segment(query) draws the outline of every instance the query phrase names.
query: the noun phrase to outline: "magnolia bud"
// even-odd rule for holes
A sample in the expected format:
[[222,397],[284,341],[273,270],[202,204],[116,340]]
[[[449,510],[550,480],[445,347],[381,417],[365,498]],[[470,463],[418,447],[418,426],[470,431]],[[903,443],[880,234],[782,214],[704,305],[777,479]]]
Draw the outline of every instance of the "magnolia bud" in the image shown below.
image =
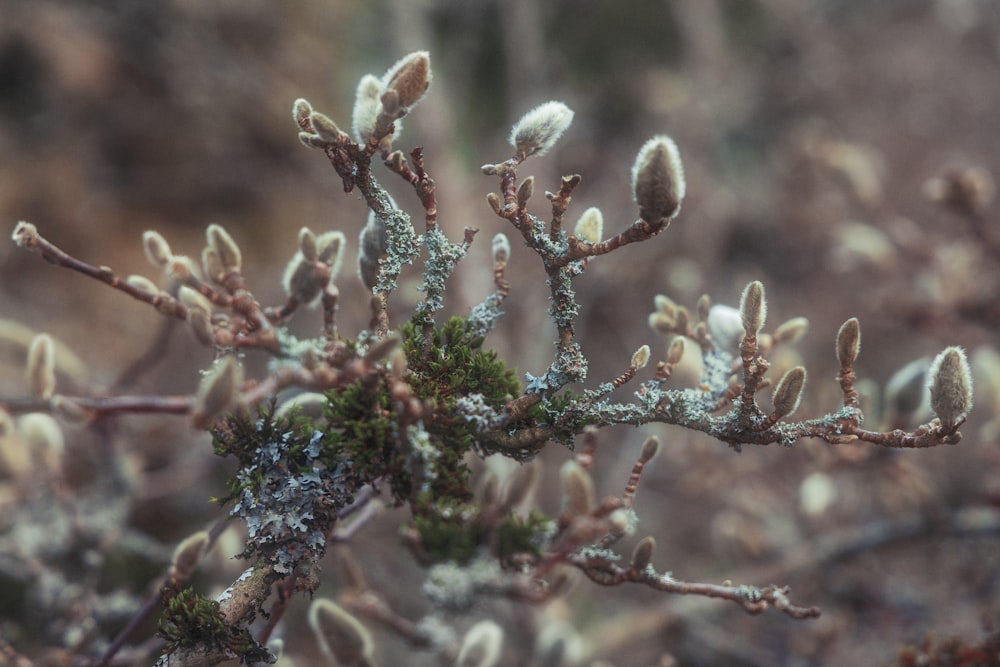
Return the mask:
[[960,347],[952,346],[939,353],[932,362],[929,372],[929,383],[931,407],[945,428],[953,428],[962,422],[973,405],[973,389],[971,371],[964,350]]
[[777,418],[781,418],[791,415],[798,408],[803,391],[806,375],[805,367],[798,366],[787,371],[779,381],[774,391],[772,398],[774,406],[774,413]]
[[678,213],[685,194],[685,182],[683,169],[678,150],[673,140],[663,134],[652,138],[640,149],[632,169],[632,186],[635,200],[639,207],[640,218],[647,222],[656,224],[674,218]]
[[654,436],[650,436],[643,444],[638,461],[644,464],[648,463],[657,453],[659,448],[659,440]]
[[332,143],[338,143],[347,138],[344,134],[332,119],[321,113],[317,112],[313,112],[310,116],[312,126],[319,138],[325,142]]
[[405,56],[390,68],[384,76],[382,82],[382,90],[395,92],[395,110],[384,109],[386,113],[393,116],[404,114],[423,97],[430,84],[432,76],[428,51],[418,51]]
[[316,239],[317,257],[319,261],[327,264],[330,268],[331,279],[335,278],[339,272],[346,243],[345,235],[339,231],[330,231],[319,235]]
[[311,104],[303,98],[299,98],[294,101],[293,106],[293,119],[297,125],[301,126],[304,121],[309,118],[312,112]]
[[650,349],[648,345],[642,345],[633,355],[631,359],[630,366],[632,368],[640,369],[646,366],[649,360],[651,353]]
[[852,366],[859,353],[861,339],[859,319],[855,318],[850,318],[842,325],[837,334],[836,347],[837,357],[841,367],[847,367]]
[[306,227],[302,227],[299,232],[298,240],[300,252],[305,259],[311,262],[315,262],[318,257],[316,236],[311,230]]
[[562,481],[565,509],[572,516],[588,515],[594,506],[596,497],[593,480],[587,471],[578,462],[569,460],[562,467],[560,475]]
[[29,392],[32,397],[46,399],[51,398],[55,390],[56,383],[55,368],[55,357],[53,341],[48,334],[36,334],[32,340],[28,349],[26,373],[27,377]]
[[228,410],[233,406],[238,399],[243,380],[243,372],[242,367],[236,358],[230,355],[216,361],[214,365],[204,376],[201,381],[196,395],[192,418],[194,425],[198,428],[208,428]]
[[650,566],[656,545],[655,538],[648,536],[638,542],[635,547],[632,556],[630,565],[633,570],[642,571]]
[[370,659],[374,649],[371,635],[356,618],[337,604],[327,599],[315,599],[310,606],[308,614],[308,623],[319,645],[325,654],[338,665],[355,665],[362,664]]
[[539,106],[525,114],[513,127],[509,139],[510,144],[516,148],[518,156],[525,158],[532,155],[543,155],[551,148],[570,125],[574,116],[574,112],[561,102],[551,101]]
[[209,247],[215,250],[218,255],[220,261],[226,272],[240,272],[242,259],[240,249],[231,236],[221,225],[215,224],[210,224],[206,231],[207,242]]
[[517,201],[519,208],[525,208],[534,191],[534,176],[529,176],[523,180],[517,191]]
[[357,89],[352,118],[352,130],[356,141],[363,144],[374,133],[380,106],[380,97],[382,89],[381,82],[375,76],[368,74],[361,78]]
[[509,259],[511,249],[508,237],[502,233],[497,233],[492,240],[492,252],[494,264],[501,267],[506,266]]
[[209,541],[209,535],[207,531],[199,531],[182,540],[175,550],[173,555],[171,567],[173,576],[182,579],[188,579],[193,573],[204,553]]
[[132,274],[127,277],[125,282],[134,288],[141,290],[148,293],[156,295],[160,293],[159,287],[150,279],[144,276],[136,274]]
[[475,624],[466,634],[463,640],[462,645],[455,663],[455,667],[492,667],[497,664],[500,658],[504,633],[500,626],[493,621],[487,620]]
[[684,339],[680,336],[676,336],[671,343],[667,353],[666,364],[673,366],[679,363],[683,357],[685,346]]
[[741,297],[739,310],[744,331],[747,335],[756,336],[764,325],[767,310],[763,284],[759,281],[751,281],[744,290]]
[[775,343],[794,343],[800,340],[808,330],[809,324],[808,320],[804,317],[795,317],[781,324],[773,333],[773,338]]
[[146,256],[152,265],[161,268],[165,268],[170,261],[172,254],[169,245],[163,236],[158,232],[149,230],[143,233],[143,245]]
[[212,313],[212,304],[209,299],[194,289],[186,285],[182,285],[178,291],[178,300],[189,310],[201,310],[207,313]]
[[602,240],[603,232],[603,216],[600,210],[596,207],[590,207],[583,212],[576,224],[574,231],[574,235],[581,240],[594,244],[598,243]]

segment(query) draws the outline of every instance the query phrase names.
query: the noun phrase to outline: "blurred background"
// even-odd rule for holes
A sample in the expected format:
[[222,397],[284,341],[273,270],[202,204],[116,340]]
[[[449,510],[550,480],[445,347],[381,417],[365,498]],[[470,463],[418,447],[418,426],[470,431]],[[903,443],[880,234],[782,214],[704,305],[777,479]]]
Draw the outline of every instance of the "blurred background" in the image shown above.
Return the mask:
[[[405,123],[397,148],[424,147],[428,170],[437,183],[440,222],[454,240],[467,225],[482,231],[449,290],[448,312],[462,314],[490,291],[489,238],[503,228],[484,200],[498,184],[478,167],[509,158],[508,129],[525,111],[554,98],[575,109],[575,122],[550,155],[529,160],[518,173],[537,177],[533,213],[547,217],[543,190],[556,190],[562,174],[583,174],[567,219],[599,205],[608,236],[635,220],[628,174],[639,146],[654,133],[673,136],[684,160],[689,191],[679,218],[657,239],[595,260],[577,284],[582,310],[579,331],[594,385],[622,373],[636,347],[652,343],[656,360],[666,347],[645,324],[657,293],[692,307],[700,294],[734,305],[747,281],[761,279],[769,292],[769,329],[794,316],[807,316],[811,329],[795,349],[776,352],[773,372],[804,362],[811,376],[799,417],[819,416],[838,407],[834,335],[845,318],[860,317],[864,344],[858,366],[870,428],[911,428],[929,417],[920,413],[920,367],[903,391],[885,389],[899,369],[955,343],[968,349],[977,375],[977,405],[958,448],[902,452],[808,442],[734,452],[704,437],[667,427],[602,431],[594,469],[599,494],[620,494],[644,437],[656,433],[664,444],[638,492],[639,533],[657,536],[656,567],[693,581],[791,584],[793,601],[825,610],[817,621],[793,621],[776,612],[750,618],[730,603],[673,598],[632,587],[604,589],[583,581],[564,599],[529,613],[502,601],[487,603],[455,626],[494,617],[511,635],[504,664],[526,664],[534,638],[552,626],[583,656],[574,664],[789,665],[889,664],[902,646],[954,637],[976,644],[998,621],[1000,454],[998,447],[1000,243],[992,176],[1000,171],[1000,4],[987,0],[803,0],[602,1],[460,0],[267,2],[0,0],[0,222],[32,221],[49,240],[88,262],[160,280],[143,256],[141,234],[155,228],[178,253],[199,257],[208,223],[222,223],[240,244],[251,289],[264,304],[281,303],[280,273],[295,251],[298,228],[339,229],[355,240],[367,212],[355,194],[347,195],[323,156],[299,145],[290,111],[299,96],[347,129],[357,81],[416,49],[430,50],[434,77],[429,93]],[[106,391],[161,331],[161,320],[149,308],[4,243],[0,245],[1,397],[22,396],[24,344],[32,331],[47,331],[69,347],[59,386],[65,393]],[[118,528],[170,549],[176,541],[221,515],[208,498],[222,494],[229,463],[214,460],[208,438],[176,420],[130,416],[100,434],[80,427],[65,430],[69,487],[86,493],[112,451],[142,490],[126,499]],[[543,372],[552,354],[544,273],[529,251],[515,242],[505,316],[488,342],[522,371]],[[404,511],[388,511],[351,545],[368,569],[369,581],[403,614],[416,619],[429,611],[419,589],[424,574],[396,544]],[[0,635],[32,656],[60,638],[52,608],[6,568],[0,598]],[[164,362],[129,389],[135,393],[189,394],[212,357],[177,326]],[[369,304],[354,271],[352,246],[341,279],[340,330],[350,336],[366,326]],[[436,664],[380,631],[379,664]],[[292,657],[316,651],[304,630],[302,599],[284,630]],[[138,596],[161,564],[151,555],[145,570],[100,584]],[[378,170],[401,206],[419,215],[419,202],[403,183]],[[404,321],[419,273],[406,273],[392,316]],[[553,445],[542,456],[547,481],[571,454]],[[223,558],[201,584],[208,590],[241,567]],[[13,510],[0,526],[9,557],[22,516]],[[292,325],[303,336],[319,332],[320,314],[305,312]],[[537,500],[543,512],[558,512],[559,498],[546,483]],[[322,593],[337,594],[333,566]]]

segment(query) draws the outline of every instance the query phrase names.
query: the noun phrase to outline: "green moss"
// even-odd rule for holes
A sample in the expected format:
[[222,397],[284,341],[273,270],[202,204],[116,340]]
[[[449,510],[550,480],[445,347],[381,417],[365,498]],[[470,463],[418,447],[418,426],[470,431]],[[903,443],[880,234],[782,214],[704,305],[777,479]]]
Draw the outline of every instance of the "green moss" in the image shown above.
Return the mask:
[[523,519],[513,515],[506,517],[501,523],[498,530],[497,548],[499,557],[503,561],[516,554],[525,552],[540,555],[542,546],[553,528],[551,520],[539,512],[533,510],[528,517]]
[[414,517],[415,528],[419,532],[426,557],[433,563],[453,561],[463,565],[475,556],[478,549],[484,542],[486,536],[482,526],[461,520],[460,515],[447,516],[435,511],[426,511]]
[[222,616],[219,603],[195,592],[191,587],[179,590],[169,587],[164,590],[165,604],[158,626],[158,634],[167,641],[167,651],[172,652],[178,649],[198,649],[222,651],[231,651],[240,656],[242,662],[273,662],[272,658],[267,650],[259,645],[245,628],[230,626]]

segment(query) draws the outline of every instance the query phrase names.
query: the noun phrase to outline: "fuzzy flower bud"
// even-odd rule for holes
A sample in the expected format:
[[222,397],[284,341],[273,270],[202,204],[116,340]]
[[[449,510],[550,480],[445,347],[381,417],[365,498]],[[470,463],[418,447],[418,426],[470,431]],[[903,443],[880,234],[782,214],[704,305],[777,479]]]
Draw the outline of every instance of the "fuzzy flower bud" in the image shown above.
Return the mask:
[[513,127],[509,139],[510,144],[517,150],[517,155],[523,159],[532,155],[544,155],[551,148],[570,125],[573,119],[574,112],[561,102],[551,101],[539,106],[525,114]]
[[524,500],[533,490],[535,486],[537,477],[537,465],[521,465],[510,473],[505,481],[503,495],[503,507],[507,509],[512,509]]
[[331,279],[335,278],[339,272],[346,243],[345,235],[339,231],[330,231],[319,235],[316,239],[317,260],[330,266]]
[[651,354],[651,351],[648,345],[643,345],[639,348],[638,348],[631,358],[630,367],[638,369],[643,368],[647,365]]
[[595,207],[590,207],[583,212],[576,224],[574,231],[574,235],[581,240],[594,244],[598,243],[602,240],[603,234],[603,216],[599,208]]
[[313,110],[311,105],[305,98],[297,98],[293,104],[293,119],[297,125],[301,127],[310,116]]
[[660,443],[658,439],[654,436],[650,436],[643,444],[638,461],[644,464],[648,463],[658,452]]
[[526,207],[527,204],[534,192],[534,176],[529,176],[522,181],[517,191],[517,199],[518,207],[522,209]]
[[635,200],[638,205],[640,218],[646,222],[655,224],[670,220],[678,214],[685,194],[685,182],[683,168],[677,147],[672,139],[663,134],[652,138],[643,145],[637,156],[632,169],[632,186]]
[[799,341],[804,336],[808,329],[809,325],[808,319],[804,317],[795,317],[781,324],[773,333],[773,338],[775,343],[794,343]]
[[973,405],[973,388],[971,370],[964,350],[957,346],[952,346],[939,353],[932,362],[929,372],[929,383],[931,406],[944,428],[953,428],[962,422]]
[[183,539],[174,551],[171,565],[172,575],[181,579],[188,579],[193,573],[204,553],[209,541],[209,535],[207,531],[199,531]]
[[631,558],[630,567],[635,570],[640,572],[644,570],[651,564],[656,545],[655,538],[648,536],[638,542],[635,547]]
[[673,339],[668,349],[667,356],[665,363],[671,366],[674,366],[680,362],[683,357],[685,346],[683,337],[678,336]]
[[800,403],[806,377],[806,371],[804,367],[798,366],[787,371],[779,381],[774,391],[772,398],[775,416],[782,418],[790,415],[796,411]]
[[242,259],[240,249],[229,233],[220,225],[214,223],[209,225],[206,231],[207,245],[216,252],[223,267],[228,272],[240,272]]
[[858,356],[860,349],[861,336],[859,320],[856,318],[849,318],[841,327],[838,332],[836,342],[836,347],[837,357],[841,367],[847,367],[852,365]]
[[147,258],[153,266],[160,268],[165,268],[172,258],[172,254],[169,245],[163,236],[158,232],[149,230],[143,233],[143,246]]
[[356,618],[340,606],[327,599],[315,599],[310,606],[308,614],[308,623],[319,645],[325,654],[337,665],[354,665],[367,664],[371,657],[374,649],[371,635]]
[[470,628],[464,637],[460,651],[455,663],[456,667],[492,667],[497,664],[500,659],[504,633],[501,627],[492,620],[481,621]]
[[563,490],[565,509],[571,516],[580,516],[590,513],[595,504],[596,498],[593,480],[589,473],[576,461],[570,460],[563,465],[560,474]]
[[234,356],[226,356],[216,362],[212,368],[204,375],[198,389],[192,414],[192,420],[195,427],[204,429],[209,427],[236,403],[239,397],[239,393],[243,382],[243,368]]
[[766,303],[763,284],[759,281],[751,281],[744,290],[741,297],[739,309],[743,328],[746,334],[755,336],[762,328],[766,319]]
[[511,248],[508,237],[502,233],[497,233],[492,240],[492,252],[494,264],[501,267],[506,266],[510,256]]
[[339,143],[345,140],[346,136],[331,118],[319,112],[313,112],[310,116],[310,121],[314,130],[316,135],[323,141],[329,143]]
[[374,133],[381,104],[380,100],[382,85],[378,78],[370,74],[363,76],[357,89],[352,118],[352,130],[356,141],[363,144]]
[[392,66],[383,77],[382,84],[382,91],[394,93],[393,105],[396,109],[391,109],[386,105],[385,112],[390,115],[399,117],[403,115],[422,98],[429,86],[432,78],[429,55],[428,51],[418,51],[405,56]]
[[132,274],[127,277],[125,282],[134,288],[153,294],[159,294],[160,290],[158,286],[150,279],[142,275],[136,274]]
[[55,356],[52,338],[47,334],[38,334],[32,340],[28,350],[26,371],[30,396],[45,399],[51,398],[55,390],[56,381],[55,370]]
[[178,291],[178,300],[189,310],[201,310],[207,313],[211,313],[212,307],[210,300],[200,293],[187,285],[182,285]]

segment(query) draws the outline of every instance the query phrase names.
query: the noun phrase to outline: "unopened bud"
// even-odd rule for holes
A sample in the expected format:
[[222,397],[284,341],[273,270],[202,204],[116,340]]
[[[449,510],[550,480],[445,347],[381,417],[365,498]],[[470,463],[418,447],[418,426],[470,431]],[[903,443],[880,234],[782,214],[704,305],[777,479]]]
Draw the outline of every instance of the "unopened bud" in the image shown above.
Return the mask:
[[657,310],[672,317],[672,318],[676,316],[678,306],[674,301],[665,295],[661,294],[657,294],[654,298],[654,304]]
[[717,304],[710,308],[707,324],[709,334],[712,338],[714,344],[718,349],[731,352],[735,352],[744,333],[741,315],[736,309],[726,305]]
[[638,369],[643,368],[647,365],[651,354],[651,351],[648,345],[643,345],[639,348],[638,348],[631,358],[630,367]]
[[405,113],[421,99],[429,87],[432,77],[429,54],[426,50],[409,54],[401,59],[388,70],[383,79],[382,89],[387,92],[394,91],[396,98],[396,105],[398,110],[391,111],[387,108],[386,113],[395,116],[401,111]]
[[282,402],[277,408],[275,412],[276,417],[283,417],[294,411],[298,414],[314,419],[321,419],[328,402],[324,394],[317,392],[302,392]]
[[293,106],[293,119],[297,125],[301,126],[308,119],[312,113],[312,107],[310,103],[302,97],[294,101]]
[[685,194],[685,182],[683,168],[677,147],[672,139],[663,134],[652,138],[644,144],[638,153],[632,169],[632,186],[635,200],[639,207],[640,218],[647,222],[656,224],[664,220],[668,221],[678,214]]
[[224,269],[228,272],[240,272],[242,259],[240,249],[228,232],[220,225],[213,223],[207,227],[206,234],[207,242],[209,247],[213,248],[218,255]]
[[573,119],[574,112],[561,102],[551,101],[539,106],[525,114],[513,127],[509,139],[510,144],[516,148],[518,156],[525,158],[532,155],[543,155],[551,148],[570,125]]
[[355,617],[334,602],[323,598],[312,601],[308,614],[309,625],[321,649],[336,665],[358,665],[370,660],[373,650],[373,642],[369,633]]
[[808,329],[809,325],[808,319],[804,317],[795,317],[781,324],[773,333],[773,339],[775,343],[782,343],[789,344],[797,342],[804,336]]
[[455,663],[455,667],[492,667],[497,664],[500,658],[504,633],[501,627],[493,621],[484,620],[471,627],[464,637],[459,654]]
[[685,348],[684,338],[680,336],[676,336],[671,343],[668,349],[667,356],[665,361],[668,365],[673,366],[677,365],[681,360],[683,356]]
[[517,199],[518,207],[522,209],[525,208],[534,191],[534,176],[529,176],[522,181],[517,191]]
[[631,568],[640,572],[646,569],[650,566],[655,550],[656,543],[655,538],[651,536],[647,536],[638,542],[633,552],[630,564]]
[[635,526],[635,515],[627,509],[620,509],[612,511],[608,518],[610,530],[614,535],[622,536],[631,534]]
[[952,346],[939,353],[932,362],[929,372],[929,383],[931,407],[945,428],[953,428],[963,421],[973,404],[973,388],[971,372],[965,352],[961,347]]
[[196,275],[194,262],[187,256],[173,256],[169,263],[168,272],[174,279],[180,282],[184,282],[190,279]]
[[158,232],[149,230],[143,233],[143,245],[146,256],[151,264],[159,268],[165,268],[170,261],[172,254],[169,245],[163,236]]
[[841,327],[838,332],[836,342],[836,347],[837,357],[841,367],[849,367],[855,362],[860,350],[861,337],[859,320],[856,318],[849,318]]
[[604,223],[602,214],[599,208],[595,207],[591,207],[585,210],[577,222],[574,231],[574,235],[578,238],[589,243],[594,244],[598,243],[602,240]]
[[200,343],[207,346],[211,346],[215,344],[215,335],[211,320],[211,316],[208,311],[197,308],[192,308],[188,310],[186,321],[189,329],[196,340]]
[[56,383],[55,368],[55,357],[53,341],[48,334],[36,334],[31,342],[28,350],[26,371],[29,393],[33,398],[50,399],[55,390]]
[[17,419],[15,427],[16,436],[31,453],[33,464],[52,473],[59,474],[62,470],[63,455],[65,450],[65,437],[59,424],[50,414],[35,412],[22,415]]
[[660,443],[658,439],[654,436],[650,436],[643,444],[638,461],[644,464],[648,463],[658,452]]
[[711,308],[711,297],[707,294],[702,294],[699,298],[696,305],[696,310],[699,321],[706,322]]
[[578,516],[589,514],[594,506],[596,497],[593,480],[587,471],[576,461],[570,460],[563,465],[560,474],[563,490],[565,509],[571,516]]
[[331,281],[339,272],[346,243],[345,235],[339,231],[329,231],[321,234],[316,238],[317,256],[319,261],[330,266]]
[[135,288],[151,294],[159,294],[160,290],[158,286],[150,279],[144,276],[136,274],[131,274],[126,279],[126,283]]
[[787,417],[796,411],[800,403],[806,377],[806,371],[804,367],[798,366],[787,371],[778,382],[772,397],[775,415],[779,418]]
[[172,575],[184,581],[191,576],[200,561],[209,542],[209,535],[207,531],[199,531],[183,539],[174,551],[171,567]]
[[358,85],[352,117],[352,130],[356,141],[363,144],[367,142],[369,137],[374,133],[380,106],[380,99],[382,88],[381,82],[375,76],[368,74],[361,79]]
[[228,355],[217,361],[201,380],[196,396],[192,416],[193,423],[196,428],[207,429],[237,402],[243,381],[243,368],[234,356]]
[[209,299],[194,289],[186,285],[182,285],[178,291],[178,300],[189,310],[200,310],[208,313],[212,313],[212,304]]
[[216,249],[210,246],[206,246],[202,251],[202,269],[206,277],[218,284],[222,283],[226,274],[225,268]]
[[306,227],[302,227],[299,232],[298,240],[300,252],[305,259],[311,262],[316,261],[318,254],[316,237],[314,233]]
[[18,247],[36,251],[39,238],[37,228],[34,224],[19,220],[12,234],[12,239]]
[[347,138],[344,134],[332,119],[319,112],[314,112],[309,116],[312,126],[319,138],[328,143],[339,143]]
[[649,327],[658,334],[667,335],[675,331],[676,321],[676,316],[659,311],[650,314],[648,320]]
[[500,199],[498,195],[493,192],[489,192],[486,197],[487,202],[496,215],[500,215],[502,210],[502,204]]
[[497,233],[492,240],[492,252],[494,264],[501,267],[506,266],[509,259],[511,248],[508,237],[502,233]]
[[503,507],[506,509],[512,509],[520,503],[531,493],[534,488],[536,479],[536,464],[530,464],[528,465],[522,465],[512,471],[508,476],[504,485],[503,500]]
[[761,330],[766,319],[766,303],[763,284],[759,281],[753,281],[747,285],[742,294],[739,308],[742,326],[746,334],[754,336]]

